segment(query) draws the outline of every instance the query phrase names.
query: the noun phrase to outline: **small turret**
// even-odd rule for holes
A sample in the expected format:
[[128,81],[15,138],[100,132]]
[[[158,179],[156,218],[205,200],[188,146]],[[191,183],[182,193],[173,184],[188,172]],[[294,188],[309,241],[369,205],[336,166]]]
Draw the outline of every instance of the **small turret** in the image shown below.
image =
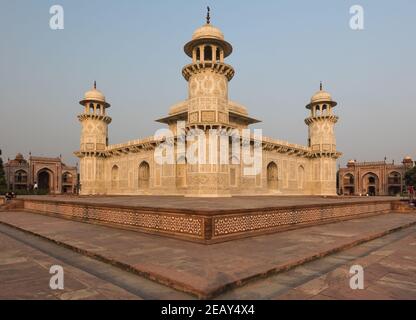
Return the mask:
[[106,111],[110,106],[102,92],[97,89],[95,81],[93,88],[85,93],[84,98],[79,102],[84,108],[84,112],[77,117],[81,123],[82,127],[80,142],[80,150],[74,154],[80,158],[80,180],[81,188],[80,193],[84,195],[95,194],[105,194],[105,187],[103,171],[104,171],[104,156],[108,143],[108,126],[111,122],[111,118],[107,116]]
[[413,167],[414,163],[411,157],[410,156],[406,156],[403,160],[403,162],[402,162],[406,169],[411,169]]
[[[334,195],[336,188],[336,159],[340,157],[341,153],[336,150],[336,140],[334,127],[339,118],[333,112],[333,108],[337,106],[337,102],[334,101],[329,93],[323,90],[322,82],[321,82],[319,91],[314,94],[306,108],[310,110],[310,116],[304,120],[308,127],[308,144],[313,158],[313,179],[315,180],[317,193],[323,195]],[[353,163],[348,164],[353,166]]]
[[334,125],[338,122],[338,117],[333,113],[333,109],[337,104],[328,92],[324,91],[321,82],[320,86],[320,90],[314,94],[306,108],[310,110],[310,116],[305,121],[309,128],[309,138],[308,143],[313,152],[327,154],[336,153],[336,140],[334,130]]

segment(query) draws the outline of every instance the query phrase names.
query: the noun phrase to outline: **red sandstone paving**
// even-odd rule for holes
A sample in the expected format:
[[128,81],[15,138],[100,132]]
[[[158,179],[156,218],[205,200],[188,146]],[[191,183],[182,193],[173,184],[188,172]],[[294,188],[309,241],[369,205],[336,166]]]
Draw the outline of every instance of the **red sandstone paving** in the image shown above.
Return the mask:
[[[136,232],[89,224],[24,212],[2,212],[0,216],[1,221],[104,256],[113,260],[120,261],[160,279],[165,279],[180,284],[182,288],[188,289],[201,294],[208,294],[229,283],[266,272],[279,266],[304,259],[314,253],[318,253],[350,243],[358,239],[412,222],[416,222],[416,214],[387,214],[317,226],[211,245],[205,245]],[[367,263],[374,263],[371,256]]]
[[95,196],[91,197],[83,196],[58,196],[29,196],[19,197],[22,199],[47,200],[54,201],[75,202],[79,203],[107,205],[160,208],[167,208],[205,210],[250,209],[270,207],[283,207],[303,205],[315,205],[344,203],[354,203],[362,201],[387,201],[398,200],[398,197],[340,197],[304,196],[240,196],[224,198],[189,198],[181,196]]
[[[343,292],[337,294],[338,291],[345,291],[345,287],[349,289],[349,280],[350,276],[349,271],[345,266],[350,266],[354,264],[356,259],[361,259],[362,265],[367,264],[372,260],[371,273],[367,267],[365,275],[365,287],[368,291],[367,298],[378,299],[392,299],[392,293],[389,294],[388,290],[381,288],[368,287],[368,284],[388,273],[400,272],[401,267],[408,266],[407,260],[416,259],[416,254],[410,255],[406,255],[407,252],[402,252],[403,246],[399,248],[404,258],[408,259],[401,264],[397,264],[393,267],[380,266],[377,261],[387,256],[396,258],[397,255],[391,255],[395,250],[386,249],[387,246],[409,235],[416,233],[416,226],[412,226],[379,238],[305,264],[288,271],[282,272],[250,283],[242,287],[237,288],[220,295],[215,299],[250,299],[253,297],[256,299],[319,299],[354,299],[354,297],[349,297]],[[327,288],[332,289],[333,297],[326,296],[320,293],[315,294]],[[396,261],[401,261],[399,256]],[[363,293],[359,296],[363,299]]]
[[[42,299],[55,300],[60,299],[64,300],[71,299],[138,299],[138,297],[129,293],[124,290],[84,272],[46,254],[0,233],[0,299],[26,299],[37,300]],[[50,277],[49,270],[52,265],[61,265],[64,269],[64,290],[51,290],[49,286]]]
[[[275,299],[287,300],[290,299],[351,299],[355,300],[366,299],[380,300],[399,299],[416,299],[416,227],[411,228],[415,231],[402,239],[392,243],[362,258],[357,259],[348,263],[348,266],[343,266],[290,290],[284,294],[276,296]],[[362,265],[364,268],[364,290],[353,290],[349,288],[349,282],[350,276],[348,267],[354,265]],[[331,279],[337,279],[337,281],[331,281]]]

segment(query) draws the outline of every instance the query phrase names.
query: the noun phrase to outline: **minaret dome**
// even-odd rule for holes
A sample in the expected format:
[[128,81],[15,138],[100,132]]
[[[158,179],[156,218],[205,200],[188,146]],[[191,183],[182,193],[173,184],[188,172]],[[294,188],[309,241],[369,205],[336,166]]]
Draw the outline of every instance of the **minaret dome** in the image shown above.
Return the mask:
[[324,104],[328,104],[332,107],[335,107],[337,104],[337,102],[333,101],[331,94],[324,90],[323,91],[322,81],[320,85],[320,90],[315,93],[311,98],[310,103],[305,107],[310,110],[313,106],[318,105],[322,103]]
[[[210,9],[208,8],[207,20],[205,24],[197,29],[195,31],[192,36],[192,40],[187,43],[184,47],[184,51],[189,57],[193,58],[194,63],[198,61],[201,62],[213,62],[217,61],[220,62],[224,62],[224,58],[228,57],[232,52],[232,45],[225,40],[224,35],[220,29],[212,25],[210,21]],[[213,49],[207,52],[208,48]]]
[[106,99],[104,95],[101,91],[97,90],[96,86],[96,82],[94,80],[94,85],[92,89],[88,91],[84,94],[84,99],[80,101],[80,104],[85,106],[87,102],[95,102],[102,103],[105,108],[109,108],[110,106],[110,104],[106,102]]

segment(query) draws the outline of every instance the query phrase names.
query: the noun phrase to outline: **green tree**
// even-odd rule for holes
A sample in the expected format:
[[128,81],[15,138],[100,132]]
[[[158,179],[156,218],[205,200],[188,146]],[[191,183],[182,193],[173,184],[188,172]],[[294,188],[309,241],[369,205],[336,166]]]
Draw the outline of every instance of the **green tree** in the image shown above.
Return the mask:
[[406,172],[405,177],[405,181],[407,186],[411,186],[411,185],[415,187],[416,189],[416,166]]
[[5,188],[6,186],[6,180],[5,173],[4,169],[3,162],[2,158],[0,156],[0,188]]

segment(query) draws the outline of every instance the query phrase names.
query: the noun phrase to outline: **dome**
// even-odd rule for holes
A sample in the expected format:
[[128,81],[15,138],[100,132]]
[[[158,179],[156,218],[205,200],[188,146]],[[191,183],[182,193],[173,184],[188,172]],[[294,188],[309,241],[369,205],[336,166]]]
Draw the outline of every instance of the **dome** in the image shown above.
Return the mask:
[[332,99],[331,95],[327,92],[323,90],[320,90],[313,95],[311,99],[311,103],[322,102],[328,102],[332,101]]
[[90,101],[99,102],[103,103],[106,108],[110,107],[110,104],[107,103],[104,95],[102,92],[96,89],[96,82],[94,82],[94,85],[92,89],[88,91],[84,94],[84,99],[79,103],[82,105],[86,104],[85,103]]
[[224,41],[224,36],[221,30],[214,26],[210,24],[206,24],[196,30],[195,31],[192,36],[192,40],[205,39],[215,39]]
[[89,100],[96,101],[105,102],[105,96],[98,90],[94,88],[91,90],[86,92],[84,96],[84,100]]
[[184,50],[187,55],[192,58],[192,53],[193,49],[197,46],[206,44],[210,43],[215,44],[223,48],[224,52],[224,57],[228,57],[232,52],[232,48],[231,44],[225,41],[224,35],[220,29],[214,26],[209,23],[207,23],[194,31],[192,36],[192,40],[185,45]]
[[230,112],[234,112],[237,113],[244,115],[248,115],[248,112],[246,107],[233,101],[229,101],[228,107]]
[[15,159],[10,161],[10,164],[18,165],[25,164],[28,162],[26,161],[21,153],[18,153],[15,157]]
[[337,104],[337,102],[333,101],[332,98],[331,94],[322,89],[322,84],[321,82],[320,89],[319,91],[318,91],[311,97],[310,104],[307,105],[306,108],[311,109],[312,106],[316,104],[322,103],[326,103],[332,105],[330,106],[335,107]]
[[355,166],[356,162],[355,160],[349,160],[347,164],[347,167],[350,167]]

